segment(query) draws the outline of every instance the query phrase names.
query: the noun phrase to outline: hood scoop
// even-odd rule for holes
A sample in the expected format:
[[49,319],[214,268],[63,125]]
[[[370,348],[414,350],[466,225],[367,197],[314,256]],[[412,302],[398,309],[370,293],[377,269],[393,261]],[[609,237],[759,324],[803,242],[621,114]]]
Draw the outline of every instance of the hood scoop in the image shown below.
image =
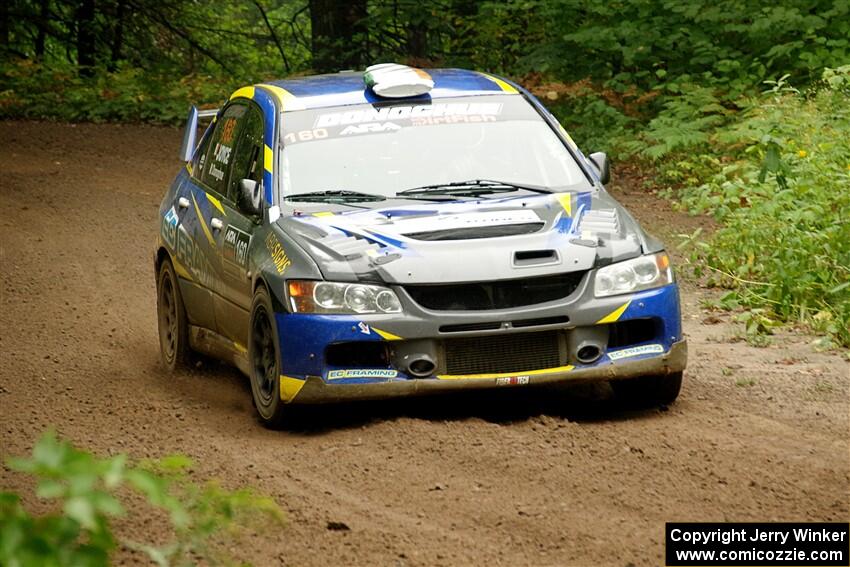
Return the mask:
[[545,223],[541,222],[475,227],[462,227],[404,234],[406,237],[417,240],[431,241],[462,240],[503,237],[529,234],[537,232],[543,228]]
[[473,212],[406,219],[394,222],[396,232],[412,239],[430,241],[455,240],[464,240],[510,236],[534,233],[542,229],[545,223],[533,210],[504,210],[500,211]]

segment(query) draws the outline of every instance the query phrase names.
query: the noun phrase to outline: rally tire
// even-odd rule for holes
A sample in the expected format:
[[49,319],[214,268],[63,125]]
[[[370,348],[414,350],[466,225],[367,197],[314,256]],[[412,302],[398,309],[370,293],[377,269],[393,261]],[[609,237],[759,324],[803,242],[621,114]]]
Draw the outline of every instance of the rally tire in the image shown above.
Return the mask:
[[279,340],[272,301],[265,287],[260,286],[255,293],[252,304],[250,320],[250,334],[248,350],[249,374],[254,405],[259,419],[263,425],[272,429],[283,427],[288,412],[281,397],[280,384],[281,360],[278,346]]
[[681,389],[683,375],[682,371],[670,374],[641,376],[634,378],[611,381],[610,383],[616,399],[628,407],[644,408],[671,405],[677,398]]
[[188,321],[177,277],[170,259],[165,259],[160,266],[157,282],[157,312],[160,343],[160,351],[162,363],[169,372],[191,368],[194,358],[189,344],[188,329]]

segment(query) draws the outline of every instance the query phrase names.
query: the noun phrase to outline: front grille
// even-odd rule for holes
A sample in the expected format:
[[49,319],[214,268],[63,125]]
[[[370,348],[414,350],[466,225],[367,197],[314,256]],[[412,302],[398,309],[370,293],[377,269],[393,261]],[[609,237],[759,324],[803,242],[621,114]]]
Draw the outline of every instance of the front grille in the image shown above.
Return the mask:
[[586,272],[574,272],[542,277],[490,282],[405,286],[405,289],[414,301],[425,308],[435,310],[483,310],[502,309],[533,305],[565,298],[576,290]]
[[480,323],[460,324],[446,325],[440,326],[439,331],[444,333],[459,332],[481,331],[490,330],[499,330],[502,326],[501,322],[488,322],[486,323]]
[[562,364],[561,333],[554,331],[547,331],[452,339],[444,341],[446,368],[447,374],[458,375],[490,373],[510,373],[558,367]]
[[[503,322],[484,322],[482,323],[456,324],[439,326],[439,331],[443,333],[496,330],[503,328]],[[518,328],[549,325],[560,324],[565,324],[569,322],[569,317],[565,316],[552,316],[552,317],[516,320],[508,323],[504,323],[505,326],[509,326],[513,328]]]

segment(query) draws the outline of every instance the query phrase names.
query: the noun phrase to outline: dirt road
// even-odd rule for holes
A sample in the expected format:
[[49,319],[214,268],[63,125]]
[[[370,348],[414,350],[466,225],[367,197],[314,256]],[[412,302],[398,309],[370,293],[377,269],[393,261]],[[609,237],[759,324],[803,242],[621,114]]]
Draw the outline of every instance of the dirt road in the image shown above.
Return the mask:
[[[769,348],[757,349],[732,340],[739,329],[724,315],[710,315],[699,307],[707,292],[684,286],[684,310],[691,360],[680,401],[665,411],[621,412],[605,401],[606,388],[577,388],[559,397],[526,395],[518,391],[488,399],[458,398],[333,408],[321,414],[323,424],[288,433],[264,430],[254,419],[247,383],[237,371],[215,365],[171,378],[159,368],[152,253],[160,195],[178,168],[179,131],[161,128],[0,122],[0,456],[27,453],[40,432],[52,425],[80,446],[105,454],[123,451],[137,458],[182,452],[196,459],[198,477],[217,477],[230,487],[251,484],[276,498],[288,514],[287,528],[257,535],[241,553],[258,565],[657,565],[662,563],[664,521],[850,520],[850,436],[848,432],[849,364],[838,355],[816,353],[805,336],[782,335]],[[673,213],[665,202],[615,186],[614,191],[645,224],[664,237],[691,230],[701,221]],[[19,475],[0,469],[0,488],[30,490],[30,484]],[[150,530],[150,518],[131,521],[127,529]],[[328,530],[328,522],[344,522],[349,531]]]

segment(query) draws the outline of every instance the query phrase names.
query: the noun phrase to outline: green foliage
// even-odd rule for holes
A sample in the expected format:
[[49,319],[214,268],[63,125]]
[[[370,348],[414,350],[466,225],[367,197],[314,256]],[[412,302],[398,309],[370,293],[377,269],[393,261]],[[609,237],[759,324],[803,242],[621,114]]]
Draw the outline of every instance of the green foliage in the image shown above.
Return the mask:
[[[595,91],[588,86],[583,86],[559,95],[557,101],[547,104],[550,110],[578,144],[589,151],[605,151],[612,155],[617,152],[617,141],[627,138],[631,130],[638,121],[636,118],[628,115],[622,105],[618,106],[610,102],[599,92]],[[538,93],[546,100],[546,90],[544,86]]]
[[676,90],[678,86],[693,83],[720,88],[734,97],[749,91],[760,82],[781,72],[790,72],[796,81],[818,78],[821,68],[838,66],[850,58],[850,4],[833,0],[787,0],[781,3],[763,0],[699,0],[688,2],[673,0],[625,0],[614,4],[573,0],[541,1],[536,3],[553,39],[538,46],[538,58],[545,58],[554,64],[553,71],[564,77],[591,77],[605,82],[608,86],[624,92],[634,88]]
[[[708,134],[711,143],[706,142],[698,150],[711,158],[701,160],[702,170],[683,179],[682,202],[689,211],[712,214],[724,224],[704,246],[697,248],[693,259],[699,268],[707,266],[715,283],[731,288],[735,306],[755,308],[747,320],[749,335],[765,332],[767,318],[806,323],[816,330],[832,336],[839,344],[850,345],[850,193],[850,95],[846,86],[850,73],[849,66],[824,73],[825,83],[818,89],[806,95],[795,92],[779,81],[766,93],[748,101],[738,118]],[[681,161],[660,168],[675,171],[682,172]]]
[[41,515],[33,515],[25,510],[18,495],[6,492],[0,493],[0,564],[9,567],[45,566],[105,566],[119,543],[111,527],[111,520],[126,514],[125,502],[135,493],[144,497],[148,504],[165,512],[170,519],[174,540],[164,545],[120,539],[123,546],[146,553],[157,565],[188,565],[200,558],[211,564],[232,563],[217,542],[222,533],[232,537],[239,529],[261,521],[282,522],[282,514],[273,500],[255,494],[247,489],[228,491],[213,483],[199,485],[189,480],[186,474],[192,462],[185,457],[177,456],[131,465],[125,455],[100,459],[47,432],[35,445],[31,458],[9,459],[8,467],[33,476],[37,481],[36,494],[39,498],[58,503],[57,510]]
[[0,118],[28,118],[99,122],[110,121],[179,124],[184,121],[190,104],[220,105],[228,94],[237,88],[238,82],[209,76],[189,75],[178,78],[137,69],[127,68],[111,73],[103,71],[90,78],[82,79],[71,66],[55,66],[50,68],[24,60],[0,69],[5,76],[4,86],[0,94]]
[[706,145],[709,141],[709,134],[717,128],[725,124],[734,113],[734,107],[730,102],[728,108],[722,104],[724,102],[712,88],[689,84],[682,86],[680,94],[663,96],[661,100],[663,108],[647,125],[628,140],[621,143],[622,151],[627,155],[636,155],[653,160],[673,154],[682,153]]

